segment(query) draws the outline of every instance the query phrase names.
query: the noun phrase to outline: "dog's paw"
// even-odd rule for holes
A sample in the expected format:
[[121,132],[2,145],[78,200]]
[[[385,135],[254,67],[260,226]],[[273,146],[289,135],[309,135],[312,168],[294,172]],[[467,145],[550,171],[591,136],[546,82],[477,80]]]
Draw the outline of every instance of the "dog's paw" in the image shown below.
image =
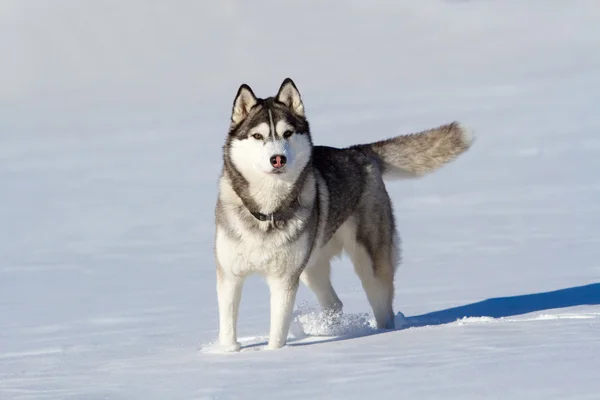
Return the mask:
[[241,344],[239,342],[235,342],[233,343],[218,343],[217,347],[219,351],[224,352],[239,352],[241,348]]
[[242,349],[240,343],[233,343],[221,344],[217,341],[208,344],[201,347],[201,352],[209,354],[218,354],[238,352]]
[[269,342],[269,343],[266,348],[268,350],[276,350],[281,348],[285,346],[285,341],[283,342]]

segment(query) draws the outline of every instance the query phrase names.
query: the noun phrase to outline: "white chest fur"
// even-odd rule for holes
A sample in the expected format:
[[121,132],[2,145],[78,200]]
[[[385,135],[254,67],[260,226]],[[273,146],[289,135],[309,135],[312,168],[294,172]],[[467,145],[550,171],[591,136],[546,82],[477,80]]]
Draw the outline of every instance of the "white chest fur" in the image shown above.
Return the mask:
[[266,238],[262,235],[254,233],[246,233],[241,240],[228,236],[223,229],[217,227],[216,238],[216,256],[220,266],[225,271],[237,275],[244,275],[250,273],[264,273],[268,275],[282,275],[289,271],[297,270],[305,261],[307,253],[311,249],[308,232],[304,232],[292,243],[285,243],[285,234],[271,236]]
[[[316,196],[315,179],[311,174],[307,179],[298,199],[303,207],[297,211],[295,216],[288,220],[283,227],[268,229],[270,222],[260,222],[258,226],[250,226],[239,215],[241,203],[239,196],[235,193],[229,180],[225,178],[221,180],[220,185],[221,211],[227,227],[227,232],[222,226],[217,226],[215,248],[217,260],[224,271],[239,275],[243,275],[255,272],[271,275],[282,275],[287,272],[294,271],[301,267],[306,260],[313,247],[311,241],[315,233],[306,228]],[[262,199],[255,196],[253,200],[259,204]],[[276,195],[280,191],[271,191]],[[275,203],[271,208],[277,208]],[[282,194],[287,195],[284,190]]]

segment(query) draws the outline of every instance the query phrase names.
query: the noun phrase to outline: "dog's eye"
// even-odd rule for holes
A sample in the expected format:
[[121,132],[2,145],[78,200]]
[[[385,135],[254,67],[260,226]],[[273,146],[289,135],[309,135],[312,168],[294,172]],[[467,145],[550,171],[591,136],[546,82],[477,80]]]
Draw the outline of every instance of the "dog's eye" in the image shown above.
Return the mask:
[[283,137],[285,138],[289,138],[293,133],[291,130],[287,130],[283,133]]
[[252,135],[253,138],[257,140],[263,140],[263,136],[261,134],[257,133],[256,133]]

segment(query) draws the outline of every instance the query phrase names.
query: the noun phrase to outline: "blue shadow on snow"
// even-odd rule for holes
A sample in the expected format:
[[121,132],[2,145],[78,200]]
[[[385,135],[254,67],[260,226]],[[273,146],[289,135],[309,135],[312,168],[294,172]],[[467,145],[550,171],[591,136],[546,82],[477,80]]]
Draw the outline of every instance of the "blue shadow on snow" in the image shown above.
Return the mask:
[[407,317],[405,325],[401,328],[447,324],[466,317],[485,317],[500,318],[553,309],[564,308],[585,305],[600,305],[600,282],[588,285],[532,294],[493,298],[465,305],[432,312],[415,316]]
[[[600,282],[588,285],[562,289],[554,291],[514,296],[493,298],[461,306],[441,310],[419,315],[402,318],[401,314],[396,316],[396,330],[411,328],[449,324],[466,317],[483,317],[502,318],[547,310],[587,305],[600,305]],[[290,340],[290,346],[303,346],[345,340],[389,332],[394,330],[372,330],[374,331],[339,336],[312,342],[294,343]]]

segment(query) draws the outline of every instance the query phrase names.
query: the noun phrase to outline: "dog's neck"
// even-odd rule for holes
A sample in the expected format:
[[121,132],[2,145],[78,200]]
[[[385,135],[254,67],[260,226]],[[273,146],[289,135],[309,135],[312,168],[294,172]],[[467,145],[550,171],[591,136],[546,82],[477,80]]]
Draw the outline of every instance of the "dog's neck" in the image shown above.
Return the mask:
[[256,220],[261,221],[270,221],[274,223],[284,222],[294,217],[296,211],[301,205],[300,198],[308,177],[312,170],[309,164],[304,168],[296,179],[292,181],[274,176],[266,176],[259,180],[248,180],[243,176],[234,168],[225,168],[225,176],[229,180],[231,188],[235,193],[243,205]]
[[248,209],[253,216],[259,221],[263,222],[265,221],[269,221],[273,223],[277,223],[286,222],[294,216],[296,209],[300,207],[300,201],[296,198],[287,208],[267,214],[265,214]]

